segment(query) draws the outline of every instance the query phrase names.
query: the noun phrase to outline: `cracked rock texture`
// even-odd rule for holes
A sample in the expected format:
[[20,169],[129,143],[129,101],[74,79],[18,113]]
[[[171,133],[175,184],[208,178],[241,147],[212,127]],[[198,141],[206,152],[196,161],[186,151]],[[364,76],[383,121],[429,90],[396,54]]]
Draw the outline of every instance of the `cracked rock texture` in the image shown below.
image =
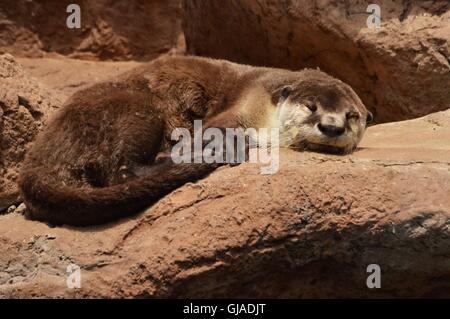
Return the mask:
[[16,180],[19,166],[24,157],[27,147],[45,123],[49,115],[60,105],[60,101],[44,87],[25,73],[17,61],[10,54],[0,55],[0,212],[6,210],[9,206],[20,202]]
[[[184,51],[184,39],[181,30],[181,9],[180,0],[85,0],[81,1],[61,0],[37,0],[33,1],[23,0],[0,0],[0,53],[7,52],[19,57],[40,57],[56,53],[76,58],[96,60],[149,60],[169,51]],[[72,3],[79,4],[81,12],[81,28],[69,29],[66,24],[66,19],[71,13],[66,13],[66,7]]]
[[191,54],[223,58],[242,63],[290,68],[317,67],[350,84],[374,114],[377,123],[415,118],[450,107],[450,2],[446,0],[417,1],[413,0],[394,1],[390,0],[380,0],[373,3],[380,4],[382,23],[380,28],[369,29],[366,22],[369,16],[366,12],[369,1],[353,0],[338,1],[334,0],[287,0],[271,1],[265,0],[243,1],[239,0],[219,1],[185,0],[183,4],[184,10],[184,28],[187,50]]
[[[51,228],[44,223],[26,220],[21,214],[11,213],[0,217],[0,297],[289,297],[450,297],[450,143],[450,110],[414,120],[370,127],[358,151],[348,156],[337,156],[285,150],[281,154],[279,171],[273,175],[260,175],[258,165],[247,163],[233,168],[223,167],[204,180],[181,187],[141,214],[105,226],[84,228],[62,227]],[[381,289],[369,289],[366,285],[368,264],[378,264],[382,270]],[[73,263],[81,267],[81,289],[68,289],[66,267]]]

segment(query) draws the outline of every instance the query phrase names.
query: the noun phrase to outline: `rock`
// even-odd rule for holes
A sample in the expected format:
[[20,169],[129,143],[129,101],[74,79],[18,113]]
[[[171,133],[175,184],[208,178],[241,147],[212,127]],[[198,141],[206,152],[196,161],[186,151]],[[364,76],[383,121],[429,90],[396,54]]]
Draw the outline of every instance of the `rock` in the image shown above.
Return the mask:
[[10,54],[0,55],[0,212],[5,210],[10,206],[20,202],[16,181],[19,166],[24,157],[27,148],[47,120],[51,113],[60,105],[60,101],[43,87],[25,73],[17,61]]
[[[369,128],[369,132],[361,142],[360,147],[365,148],[366,146],[377,149],[398,149],[404,151],[408,149],[423,149],[446,150],[450,149],[450,110],[434,113],[422,118],[401,122],[389,123],[382,125],[377,125]],[[433,156],[438,155],[434,152]]]
[[85,88],[97,82],[103,81],[111,77],[115,77],[122,73],[132,69],[142,64],[134,61],[110,61],[106,62],[100,61],[90,61],[74,59],[62,57],[56,58],[18,58],[17,60],[25,71],[34,78],[47,87],[63,101],[78,90]]
[[142,60],[149,60],[163,53],[175,51],[184,51],[184,40],[181,30],[181,11],[180,0],[148,0],[144,1],[134,0],[109,0],[87,1],[77,2],[80,6],[81,28],[68,28],[65,21],[70,14],[66,12],[67,6],[75,2],[68,0],[58,0],[38,1],[18,0],[13,2],[1,3],[0,18],[0,53],[7,52],[19,57],[40,57],[45,56],[50,52],[77,58],[96,60],[127,60],[131,59]]
[[14,211],[14,213],[22,215],[26,214],[25,213],[27,208],[25,204],[23,203],[21,203]]
[[378,123],[414,118],[450,108],[450,3],[446,1],[380,1],[382,23],[380,28],[368,29],[367,24],[368,15],[366,11],[368,2],[356,0],[342,1],[322,0],[318,1],[300,0],[261,1],[218,1],[184,0],[184,28],[188,53],[226,59],[243,63],[298,69],[306,67],[317,67],[350,84],[374,114]]
[[[188,184],[172,193],[141,214],[107,225],[83,228],[65,227],[50,228],[44,223],[26,220],[23,216],[15,214],[0,215],[0,297],[190,297],[273,297],[277,298],[346,297],[450,297],[450,143],[450,110],[415,120],[374,126],[369,129],[360,149],[348,157],[289,151],[282,151],[279,171],[272,175],[260,175],[258,165],[246,163],[236,167],[221,168],[202,181]],[[377,264],[381,269],[381,289],[369,289],[366,284],[368,265]],[[66,284],[67,270],[74,265],[80,266],[81,289],[69,289]]]

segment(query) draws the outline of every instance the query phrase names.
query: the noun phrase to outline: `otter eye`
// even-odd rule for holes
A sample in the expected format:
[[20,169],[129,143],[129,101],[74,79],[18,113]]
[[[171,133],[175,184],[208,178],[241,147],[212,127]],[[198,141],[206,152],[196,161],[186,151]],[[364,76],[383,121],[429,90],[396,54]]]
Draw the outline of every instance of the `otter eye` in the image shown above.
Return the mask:
[[357,112],[351,111],[347,113],[346,116],[347,120],[352,119],[357,119],[355,120],[359,119],[359,114]]
[[317,106],[315,102],[311,101],[307,101],[304,103],[307,108],[312,112],[318,111],[317,110]]
[[281,96],[284,98],[286,98],[291,94],[292,90],[290,87],[284,87],[281,92]]
[[366,123],[372,123],[374,119],[373,116],[374,115],[370,112],[368,112],[366,120]]

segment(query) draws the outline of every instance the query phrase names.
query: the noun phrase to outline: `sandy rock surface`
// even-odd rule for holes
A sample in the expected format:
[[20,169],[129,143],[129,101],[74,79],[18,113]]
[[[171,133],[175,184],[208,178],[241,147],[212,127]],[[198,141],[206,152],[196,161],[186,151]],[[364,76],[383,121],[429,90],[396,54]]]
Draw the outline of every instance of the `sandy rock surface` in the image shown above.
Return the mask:
[[[65,55],[74,58],[97,60],[150,60],[163,53],[184,50],[184,40],[181,28],[181,9],[180,0],[91,0],[74,2],[69,0],[52,0],[38,1],[18,0],[14,1],[0,0],[0,53],[7,52],[19,57],[45,57],[48,53]],[[80,5],[81,29],[71,29],[67,27],[66,20],[72,12],[67,13],[66,9],[72,2]]]
[[96,82],[99,82],[118,75],[134,68],[142,63],[131,61],[117,61],[113,62],[97,61],[90,61],[60,57],[56,58],[17,58],[17,60],[22,66],[25,72],[52,90],[63,101],[76,91],[91,85]]

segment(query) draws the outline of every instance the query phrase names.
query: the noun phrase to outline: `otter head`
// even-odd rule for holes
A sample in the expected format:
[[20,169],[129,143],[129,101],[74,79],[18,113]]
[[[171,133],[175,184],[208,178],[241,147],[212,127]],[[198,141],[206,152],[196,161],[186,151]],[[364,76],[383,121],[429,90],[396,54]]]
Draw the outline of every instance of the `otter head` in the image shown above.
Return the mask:
[[298,149],[340,154],[349,154],[356,148],[364,133],[367,123],[372,122],[372,115],[366,108],[354,91],[346,84],[319,71],[313,70],[305,70],[299,73],[301,79],[288,84],[283,84],[274,91],[273,101],[277,108],[276,113],[280,131],[280,146]]

